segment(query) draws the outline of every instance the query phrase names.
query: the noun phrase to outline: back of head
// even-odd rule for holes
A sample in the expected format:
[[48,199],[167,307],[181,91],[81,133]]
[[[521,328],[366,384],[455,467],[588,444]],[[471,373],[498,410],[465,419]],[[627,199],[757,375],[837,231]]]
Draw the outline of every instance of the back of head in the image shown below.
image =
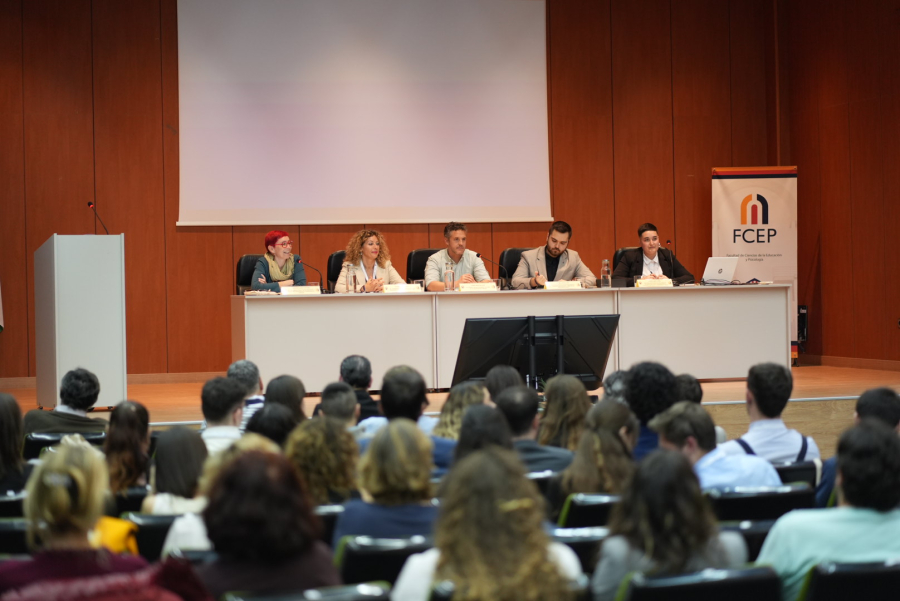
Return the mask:
[[676,396],[675,377],[670,370],[661,364],[653,362],[643,362],[635,365],[629,370],[626,382],[626,400],[641,424],[647,424],[654,416],[670,407],[678,400]]
[[571,375],[557,375],[548,381],[544,391],[544,397],[546,401],[545,411],[541,421],[539,437],[540,444],[553,444],[573,451],[576,449],[582,433],[587,413],[592,406],[584,385],[579,379]]
[[323,414],[329,417],[346,422],[355,421],[357,404],[357,400],[356,395],[350,385],[345,382],[335,382],[327,385],[323,391],[321,397],[321,404],[320,409]]
[[689,401],[697,403],[702,403],[703,392],[702,388],[698,380],[693,376],[689,374],[681,374],[676,377],[676,398],[680,401]]
[[844,432],[839,441],[837,451],[837,468],[839,476],[839,498],[853,507],[873,509],[882,512],[895,509],[900,503],[900,439],[895,431],[878,419],[869,418],[863,420],[857,425]]
[[292,375],[281,375],[271,380],[266,387],[265,398],[266,402],[280,404],[288,408],[294,415],[298,422],[305,419],[305,414],[303,413],[302,402],[306,395],[305,387],[301,380]]
[[62,404],[76,410],[85,411],[92,407],[97,401],[100,391],[99,381],[95,374],[83,368],[77,368],[65,373],[60,385],[60,399]]
[[415,370],[407,366],[398,366],[392,368],[385,374],[382,385],[380,402],[383,414],[389,419],[400,418],[405,418],[415,421],[422,415],[423,407],[427,404],[426,387],[423,377]]
[[285,455],[294,465],[304,479],[309,492],[317,504],[330,503],[329,492],[347,498],[355,487],[354,481],[359,452],[357,443],[342,421],[326,417],[317,417],[305,421],[290,434],[285,449]]
[[593,431],[603,431],[622,436],[623,443],[627,443],[629,452],[635,446],[639,432],[640,425],[627,403],[605,398],[594,405],[589,411],[586,418],[586,428]]
[[540,399],[536,391],[524,385],[519,385],[506,389],[493,399],[498,409],[504,416],[514,437],[522,436],[529,432],[538,413]]
[[493,446],[509,449],[513,449],[512,436],[505,418],[501,412],[494,408],[482,404],[470,406],[463,416],[458,443],[455,449],[454,461],[459,461],[474,451]]
[[340,374],[341,380],[356,389],[360,389],[367,390],[370,386],[372,378],[372,370],[370,362],[366,357],[359,355],[350,355],[343,360],[340,367]]
[[761,363],[750,368],[747,380],[747,388],[753,396],[756,406],[763,415],[768,418],[776,418],[781,415],[790,397],[792,390],[792,376],[790,371],[787,367],[774,363]]
[[278,454],[252,451],[238,457],[224,467],[216,479],[209,494],[209,502],[203,514],[209,537],[217,553],[224,558],[255,563],[282,562],[301,554],[311,547],[319,533],[319,524],[312,511],[312,505],[296,470],[286,458]]
[[518,370],[509,365],[496,365],[489,370],[485,377],[484,384],[494,402],[503,391],[509,388],[520,386],[524,386],[524,382]]
[[12,472],[21,472],[24,464],[22,453],[23,429],[23,420],[21,410],[15,398],[7,393],[0,393],[0,479]]
[[104,445],[110,476],[110,489],[116,494],[136,484],[147,471],[149,459],[145,452],[149,441],[149,415],[147,409],[140,403],[129,400],[118,404],[111,412],[107,436]]
[[628,372],[624,370],[617,370],[606,376],[603,382],[603,398],[624,402],[626,402],[626,385]]
[[208,457],[203,466],[203,470],[198,485],[198,490],[201,495],[208,496],[211,488],[221,471],[237,458],[248,452],[259,451],[267,453],[280,454],[282,449],[267,437],[254,433],[246,433],[224,450]]
[[230,365],[227,371],[227,377],[237,381],[244,387],[246,396],[251,396],[260,394],[260,373],[256,364],[249,360],[243,359],[235,362]]
[[702,406],[690,401],[680,401],[664,412],[659,414],[650,422],[649,427],[655,431],[667,441],[679,447],[684,446],[687,441],[688,437],[694,437],[700,449],[707,452],[716,448],[715,424],[710,416]]
[[378,430],[360,461],[359,470],[360,488],[368,492],[376,503],[384,505],[396,505],[418,503],[430,499],[432,494],[431,473],[433,468],[432,443],[429,437],[422,432],[414,422],[403,418],[398,418],[389,421],[387,425]]
[[243,404],[246,392],[243,386],[235,380],[222,377],[216,377],[206,382],[201,390],[202,410],[204,418],[211,424],[216,425],[225,422],[234,411]]
[[466,381],[453,386],[442,408],[438,422],[432,433],[436,436],[453,440],[458,439],[465,411],[471,406],[483,404],[485,399],[485,389],[480,383],[472,381]]
[[160,433],[157,439],[153,461],[155,466],[155,481],[154,490],[158,493],[166,493],[185,498],[193,498],[197,493],[199,481],[208,453],[206,445],[198,432],[182,426],[176,426]]
[[24,505],[24,514],[29,523],[29,539],[32,544],[38,539],[46,546],[63,537],[87,535],[102,514],[108,481],[108,473],[102,455],[91,447],[79,445],[60,445],[58,451],[49,455],[34,471],[29,479],[26,489],[27,496]]
[[255,412],[247,423],[246,432],[259,434],[268,438],[282,447],[291,431],[298,425],[298,421],[292,412],[286,407],[279,404],[266,402],[260,409]]
[[631,452],[637,437],[639,424],[626,404],[605,398],[591,408],[587,416],[585,430],[576,450],[572,463],[563,473],[562,486],[566,494],[581,493],[620,493],[630,479],[634,466]]
[[860,419],[871,418],[879,419],[895,430],[900,424],[900,394],[889,388],[876,388],[865,391],[858,399],[856,405],[856,413]]

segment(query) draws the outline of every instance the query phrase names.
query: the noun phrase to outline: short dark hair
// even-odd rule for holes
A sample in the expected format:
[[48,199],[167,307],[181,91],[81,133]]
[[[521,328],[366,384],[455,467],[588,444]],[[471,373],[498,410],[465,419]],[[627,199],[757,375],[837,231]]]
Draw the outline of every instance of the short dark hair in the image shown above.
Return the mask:
[[99,397],[100,389],[100,384],[96,375],[85,368],[76,368],[66,373],[62,379],[60,389],[60,399],[62,404],[76,410],[85,411],[93,406]]
[[643,424],[647,424],[653,417],[672,406],[678,399],[676,398],[675,377],[669,369],[659,363],[651,362],[643,362],[632,366],[628,373],[626,380],[625,398],[638,419]]
[[554,230],[562,234],[568,234],[571,239],[572,233],[572,228],[567,222],[563,221],[554,221],[551,225],[548,231],[548,237]]
[[513,436],[521,436],[529,431],[538,412],[540,399],[536,391],[523,384],[505,389],[493,400],[499,410],[505,417]]
[[266,403],[273,403],[280,404],[291,410],[298,422],[306,418],[303,412],[302,402],[306,394],[305,386],[299,378],[289,375],[281,375],[271,380],[266,387],[265,398]]
[[487,372],[484,383],[490,395],[492,400],[496,399],[502,391],[508,388],[525,384],[518,370],[510,365],[500,364],[493,367]]
[[846,502],[855,507],[873,509],[883,512],[895,509],[900,503],[900,437],[882,421],[870,418],[844,432],[840,438],[837,450],[837,467],[841,480],[840,489]]
[[289,408],[276,403],[264,403],[262,407],[255,411],[248,422],[246,428],[246,432],[256,433],[268,438],[283,448],[289,435],[298,424],[298,420]]
[[322,392],[320,409],[322,413],[328,417],[334,418],[345,421],[354,419],[357,402],[356,395],[350,385],[345,382],[335,382],[327,385]]
[[244,386],[237,381],[226,377],[217,377],[205,382],[201,394],[203,416],[209,422],[217,423],[221,422],[238,407],[243,403],[246,394]]
[[370,362],[366,357],[359,355],[350,355],[343,360],[340,367],[340,376],[342,380],[354,388],[361,389],[368,389],[371,383],[372,377],[372,370]]
[[900,395],[890,388],[882,387],[865,391],[858,399],[856,405],[856,412],[860,419],[869,418],[877,418],[895,430],[900,422]]
[[708,452],[716,448],[716,438],[715,425],[711,417],[701,405],[690,401],[680,401],[665,411],[659,414],[650,421],[649,427],[660,434],[666,440],[679,447],[683,446],[689,436],[693,436],[701,449]]
[[247,396],[260,388],[260,373],[257,365],[251,361],[244,359],[235,362],[230,365],[227,371],[226,376],[239,382],[245,387]]
[[512,434],[503,413],[496,409],[483,404],[470,406],[463,415],[459,438],[454,453],[454,462],[458,462],[473,452],[492,446],[496,446],[513,450]]
[[392,368],[385,374],[382,385],[380,402],[383,414],[387,419],[402,418],[408,418],[415,422],[421,415],[425,404],[427,404],[426,387],[423,377],[414,369],[408,366],[398,366]]
[[0,478],[4,478],[12,472],[22,473],[24,462],[22,450],[23,432],[23,420],[21,410],[15,398],[7,393],[0,393]]
[[199,481],[208,453],[206,445],[198,432],[183,426],[175,426],[161,432],[158,436],[153,460],[155,467],[155,493],[166,493],[185,498],[192,498],[196,495]]
[[464,224],[459,222],[451,221],[444,227],[443,234],[446,239],[449,239],[451,233],[455,231],[461,230],[467,233],[467,226]]
[[679,374],[676,378],[676,396],[678,401],[685,400],[697,403],[702,403],[703,392],[702,388],[698,380],[693,376],[689,374]]
[[658,233],[658,228],[653,224],[648,222],[641,224],[638,228],[638,235],[640,239],[646,231],[654,231]]
[[790,397],[793,385],[791,372],[787,367],[774,363],[761,363],[751,367],[748,373],[747,386],[753,397],[758,408],[763,415],[769,418],[776,418],[781,415]]

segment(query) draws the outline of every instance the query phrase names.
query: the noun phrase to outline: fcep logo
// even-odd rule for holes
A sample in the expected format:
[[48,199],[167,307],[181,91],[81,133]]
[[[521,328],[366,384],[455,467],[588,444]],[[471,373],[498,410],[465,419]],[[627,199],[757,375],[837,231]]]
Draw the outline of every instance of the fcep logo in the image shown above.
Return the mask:
[[[769,221],[768,201],[760,194],[749,194],[741,201],[741,225],[768,225]],[[749,229],[733,229],[733,242],[737,242],[739,237],[746,243],[769,243],[773,237],[777,235],[777,231],[772,228],[751,228]]]

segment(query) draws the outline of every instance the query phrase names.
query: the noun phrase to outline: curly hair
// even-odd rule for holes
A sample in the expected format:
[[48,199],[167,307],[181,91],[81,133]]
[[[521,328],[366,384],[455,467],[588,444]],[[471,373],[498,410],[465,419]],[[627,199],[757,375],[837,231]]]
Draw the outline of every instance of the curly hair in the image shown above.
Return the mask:
[[432,499],[431,473],[433,469],[432,440],[422,432],[414,422],[405,418],[396,418],[391,420],[376,433],[359,464],[359,483],[360,489],[367,492],[376,503],[383,505],[398,505],[418,503]]
[[114,494],[122,492],[138,483],[142,478],[146,477],[149,466],[149,458],[147,451],[149,447],[149,415],[147,409],[139,402],[128,400],[117,405],[110,414],[109,430],[104,445],[104,451],[109,469],[110,489]]
[[326,417],[317,417],[304,422],[289,435],[286,445],[285,455],[298,470],[305,481],[309,493],[317,504],[326,504],[330,502],[329,493],[333,492],[347,500],[355,487],[355,477],[356,465],[359,453],[357,443],[342,421]]
[[362,247],[370,237],[375,236],[379,245],[379,253],[376,260],[379,267],[384,267],[386,263],[390,260],[390,251],[382,234],[376,230],[361,230],[353,235],[347,245],[345,257],[345,262],[355,264],[360,261]]
[[546,409],[541,421],[538,444],[556,446],[573,451],[578,448],[578,444],[584,429],[586,416],[591,407],[591,403],[583,383],[574,376],[570,375],[558,375],[549,380],[545,389]]
[[670,370],[661,364],[653,362],[643,362],[632,366],[627,375],[625,386],[625,397],[629,405],[641,424],[647,424],[653,417],[671,407],[677,400],[675,376]]
[[462,423],[463,415],[468,407],[483,403],[485,399],[485,388],[479,383],[471,381],[462,382],[451,388],[448,396],[442,408],[438,423],[433,430],[433,435],[447,439],[458,440]]
[[436,525],[435,546],[441,552],[435,574],[437,579],[454,581],[457,588],[454,598],[463,600],[534,601],[548,599],[568,599],[572,597],[568,583],[549,556],[549,538],[543,529],[544,501],[534,484],[526,478],[523,466],[514,451],[491,447],[473,453],[454,465],[445,480],[439,517]]

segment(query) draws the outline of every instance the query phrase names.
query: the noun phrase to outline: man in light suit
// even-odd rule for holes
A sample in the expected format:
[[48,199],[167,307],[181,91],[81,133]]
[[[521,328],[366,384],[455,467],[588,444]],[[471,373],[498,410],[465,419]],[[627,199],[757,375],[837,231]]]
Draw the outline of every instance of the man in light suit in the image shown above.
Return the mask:
[[523,252],[517,268],[512,278],[512,284],[515,289],[529,289],[541,287],[548,281],[578,280],[590,285],[596,285],[596,278],[589,268],[582,262],[577,252],[567,249],[572,233],[571,225],[563,221],[556,221],[550,227],[545,246]]

